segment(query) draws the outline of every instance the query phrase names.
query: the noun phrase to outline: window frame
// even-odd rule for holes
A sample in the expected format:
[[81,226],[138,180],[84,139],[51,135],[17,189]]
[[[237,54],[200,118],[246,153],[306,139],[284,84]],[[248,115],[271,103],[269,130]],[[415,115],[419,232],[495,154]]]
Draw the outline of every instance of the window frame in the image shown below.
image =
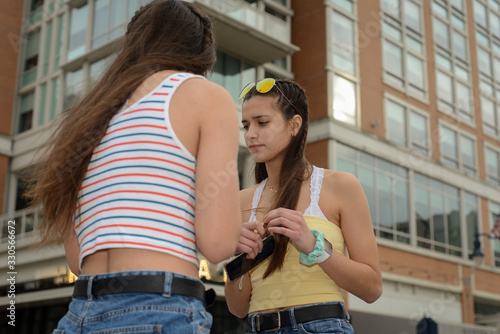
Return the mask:
[[[406,122],[404,125],[406,134],[405,142],[405,148],[420,155],[430,157],[432,154],[432,148],[430,135],[431,131],[430,122],[430,115],[426,112],[414,106],[409,103],[398,98],[388,93],[384,93],[384,118],[386,123],[385,132],[385,138],[393,144],[401,147],[402,146],[390,139],[390,132],[388,124],[388,101],[400,105],[404,110],[405,116],[404,118]],[[412,131],[410,119],[412,113],[414,113],[425,118],[426,129],[427,135],[427,152],[425,154],[418,150],[414,148],[415,145],[412,136]],[[423,144],[421,147],[424,148]]]
[[[456,126],[445,121],[441,119],[438,122],[440,156],[440,160],[442,164],[454,169],[459,170],[470,176],[478,177],[478,165],[479,167],[477,144],[477,139],[472,135]],[[443,127],[448,129],[450,131],[454,132],[456,139],[456,148],[457,158],[455,159],[457,163],[457,167],[452,166],[444,161],[444,157],[447,156],[443,153],[442,146],[443,142],[442,141],[443,136],[442,131]],[[461,139],[462,137],[471,140],[473,144],[474,152],[473,151],[475,166],[474,166],[475,173],[471,174],[465,171],[464,166],[465,164],[470,170],[472,166],[467,166],[464,162],[462,156],[462,150]],[[447,159],[453,159],[448,157]]]
[[[422,1],[418,0],[406,0],[419,7],[419,12],[421,27],[421,31],[417,32],[406,24],[404,16],[404,10],[400,2],[400,18],[396,18],[382,8],[381,9],[381,21],[382,59],[383,79],[383,83],[397,90],[402,92],[406,95],[427,104],[429,103],[429,82],[427,72],[426,39],[424,24],[424,14]],[[387,56],[384,51],[384,43],[388,42],[394,45],[401,50],[402,72],[402,77],[392,73],[384,66]],[[412,91],[413,86],[410,81],[410,73],[408,63],[408,56],[413,56],[422,62],[422,75],[424,88],[414,86],[413,90],[420,91],[424,94],[420,95]],[[401,35],[401,42],[384,32],[384,27],[386,24],[399,31]],[[407,44],[409,37],[416,40],[422,45],[422,53],[419,53]],[[394,77],[401,81],[402,85],[395,83],[390,77]]]

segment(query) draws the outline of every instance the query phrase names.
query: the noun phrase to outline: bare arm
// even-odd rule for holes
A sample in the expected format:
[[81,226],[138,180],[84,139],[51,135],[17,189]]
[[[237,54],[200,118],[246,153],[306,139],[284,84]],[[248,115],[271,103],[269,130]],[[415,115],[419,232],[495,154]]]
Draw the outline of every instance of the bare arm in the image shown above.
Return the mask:
[[[349,253],[349,257],[334,251],[330,257],[319,265],[337,285],[367,302],[371,303],[378,299],[382,292],[382,282],[379,264],[378,251],[373,231],[368,203],[360,183],[353,175],[341,172],[335,172],[335,176],[325,177],[323,184],[322,196],[326,196],[331,201],[338,204],[341,227],[345,242]],[[300,212],[281,208],[272,211],[266,215],[264,222],[269,223],[269,232],[278,233],[288,236],[301,252],[307,254],[314,249],[316,239],[311,233]]]
[[[250,277],[248,273],[243,276],[243,279],[238,278],[233,281],[227,280],[225,287],[225,295],[229,311],[237,317],[242,318],[248,314],[250,303],[252,288]],[[262,236],[265,234],[265,230],[261,222],[255,221],[253,222],[247,222],[243,223],[240,237],[235,254],[246,253],[248,258],[255,258],[255,256],[263,250]],[[241,203],[243,208],[250,201],[254,191],[248,191],[248,189],[240,192]],[[246,214],[243,220],[248,220],[250,214]]]
[[232,255],[236,247],[241,228],[240,205],[238,198],[239,186],[237,163],[239,128],[236,110],[232,97],[221,87],[208,81],[198,82],[198,88],[189,98],[196,104],[199,129],[199,141],[197,153],[196,174],[196,214],[195,231],[197,238],[197,245],[202,254],[212,263],[218,263]]
[[80,275],[79,262],[79,257],[80,247],[75,230],[72,227],[65,236],[64,247],[69,268],[74,274],[78,276]]
[[[339,196],[335,197],[340,203],[341,228],[350,258],[335,252],[325,261],[319,265],[339,286],[369,303],[376,301],[382,293],[382,283],[377,246],[375,239],[367,200],[361,185],[352,174],[337,172],[337,180],[333,183]],[[332,182],[326,182],[326,186],[331,186]]]

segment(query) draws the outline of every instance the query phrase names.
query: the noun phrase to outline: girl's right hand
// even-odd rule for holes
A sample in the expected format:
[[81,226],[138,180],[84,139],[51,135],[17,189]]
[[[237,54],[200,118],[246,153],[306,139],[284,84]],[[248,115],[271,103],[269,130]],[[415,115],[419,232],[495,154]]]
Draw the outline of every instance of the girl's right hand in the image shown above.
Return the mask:
[[263,247],[262,237],[264,236],[266,232],[264,227],[262,223],[258,221],[254,221],[252,222],[244,222],[242,225],[242,229],[238,244],[236,250],[235,254],[246,253],[246,257],[249,259],[253,259],[262,251]]

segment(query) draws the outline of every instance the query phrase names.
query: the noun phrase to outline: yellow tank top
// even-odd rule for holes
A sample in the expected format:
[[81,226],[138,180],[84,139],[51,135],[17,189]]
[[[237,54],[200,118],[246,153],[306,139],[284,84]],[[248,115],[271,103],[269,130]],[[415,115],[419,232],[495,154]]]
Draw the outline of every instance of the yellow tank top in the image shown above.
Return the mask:
[[[262,278],[270,260],[268,259],[249,272],[252,286],[252,293],[250,303],[249,313],[253,313],[268,309],[283,308],[300,305],[324,302],[343,301],[343,296],[340,288],[322,269],[317,263],[310,266],[305,265],[299,262],[300,253],[292,243],[289,243],[282,270],[276,271],[265,279]],[[332,245],[334,250],[340,253],[344,254],[345,246],[341,229],[333,223],[323,218],[303,215],[309,228],[318,230],[324,232],[326,238]]]

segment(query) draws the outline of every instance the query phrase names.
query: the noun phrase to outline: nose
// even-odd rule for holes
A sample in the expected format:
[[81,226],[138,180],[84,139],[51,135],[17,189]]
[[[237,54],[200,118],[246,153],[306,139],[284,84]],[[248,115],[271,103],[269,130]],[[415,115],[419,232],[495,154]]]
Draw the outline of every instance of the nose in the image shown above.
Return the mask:
[[253,139],[257,138],[257,131],[256,131],[254,126],[249,126],[245,133],[245,138],[247,141]]

